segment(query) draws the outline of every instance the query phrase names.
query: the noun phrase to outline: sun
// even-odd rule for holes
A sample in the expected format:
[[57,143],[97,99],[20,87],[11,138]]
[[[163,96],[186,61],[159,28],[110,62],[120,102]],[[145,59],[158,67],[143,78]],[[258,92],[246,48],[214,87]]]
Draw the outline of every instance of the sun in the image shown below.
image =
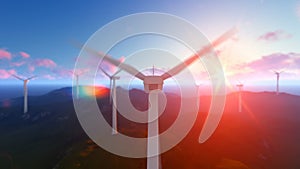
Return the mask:
[[229,63],[225,62],[223,63],[222,64],[223,71],[224,75],[225,81],[226,86],[231,88],[232,87],[232,83],[231,78],[232,77],[236,74],[235,70],[234,70],[231,68]]

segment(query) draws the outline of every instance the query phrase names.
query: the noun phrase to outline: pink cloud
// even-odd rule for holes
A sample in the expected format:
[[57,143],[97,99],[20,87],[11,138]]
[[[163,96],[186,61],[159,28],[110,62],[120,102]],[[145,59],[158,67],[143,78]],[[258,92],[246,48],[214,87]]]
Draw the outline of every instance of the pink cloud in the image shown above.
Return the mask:
[[17,74],[15,70],[13,69],[10,70],[0,69],[0,79],[6,79],[12,76],[10,75],[12,74]]
[[83,74],[90,71],[90,69],[88,68],[81,68],[83,69],[79,69],[73,70],[73,73],[78,74]]
[[290,53],[291,61],[289,62],[291,62],[290,66],[291,68],[300,69],[300,54],[296,53]]
[[239,70],[239,73],[234,75],[235,79],[242,79],[243,77],[247,77],[247,79],[255,79],[259,78],[261,79],[268,78],[270,77],[270,73],[275,70],[275,71],[284,70],[286,75],[291,70],[299,70],[300,68],[300,54],[296,53],[275,53],[268,55],[264,56],[257,60],[247,63],[235,66],[234,68],[235,70]]
[[251,80],[263,80],[272,78],[273,71],[284,71],[284,77],[287,78],[292,78],[299,75],[300,69],[300,53],[272,53],[274,54],[267,55],[260,58],[251,62],[238,65],[235,65],[231,68],[234,70],[234,74],[230,75],[228,75],[228,78],[234,80],[240,80],[244,79]]
[[68,69],[62,68],[55,68],[57,69],[53,69],[52,72],[62,77],[71,77],[73,75],[73,71]]
[[48,74],[44,75],[43,76],[43,77],[49,80],[53,80],[57,79],[53,76]]
[[19,67],[25,64],[25,62],[23,61],[19,62],[15,62],[11,63],[12,66]]
[[[100,59],[98,56],[90,55],[86,56],[88,57],[78,57],[74,58],[75,61],[80,63],[81,67],[89,67],[98,66],[98,61],[100,61]],[[111,74],[115,73],[118,69],[118,67],[113,65],[108,62],[104,60],[102,60],[101,65],[101,67],[105,70],[110,74]],[[122,56],[118,59],[120,62],[124,62],[126,58],[127,57]],[[104,53],[100,51],[99,54],[100,56],[105,55],[105,53]],[[106,54],[106,57],[107,56],[112,57],[112,56]],[[74,71],[77,72],[78,72],[78,70]],[[85,69],[84,71],[86,71]],[[88,69],[87,71],[89,71]],[[101,71],[100,72],[101,74]]]
[[271,31],[264,34],[258,37],[258,40],[268,41],[272,42],[280,40],[287,39],[292,37],[293,36],[289,34],[284,32],[285,31],[279,30],[275,30],[277,31]]
[[70,69],[64,69],[66,68],[58,67],[60,68],[56,68],[52,70],[52,72],[59,76],[63,78],[71,78],[74,74],[74,73],[79,75],[84,74],[90,71],[90,69],[88,68],[83,68],[74,70]]
[[18,53],[24,58],[29,58],[31,56],[27,53],[22,51]]
[[29,71],[32,72],[35,70],[35,66],[31,65],[29,65],[28,68]]
[[255,70],[267,71],[273,69],[278,69],[282,68],[287,67],[289,66],[288,61],[290,59],[290,55],[289,54],[275,53],[276,54],[266,55],[268,56],[263,56],[261,59],[253,61],[254,62],[248,63],[248,65],[247,66],[252,69]]
[[57,65],[53,60],[49,59],[39,59],[35,60],[33,64],[36,66],[43,67],[52,68],[57,66]]
[[[104,60],[101,65],[102,68],[110,73],[114,73],[119,69],[117,67],[111,64]],[[125,57],[123,56],[118,59],[120,62],[124,62],[125,61]]]
[[6,50],[4,49],[0,49],[0,59],[11,59],[12,58],[12,54]]

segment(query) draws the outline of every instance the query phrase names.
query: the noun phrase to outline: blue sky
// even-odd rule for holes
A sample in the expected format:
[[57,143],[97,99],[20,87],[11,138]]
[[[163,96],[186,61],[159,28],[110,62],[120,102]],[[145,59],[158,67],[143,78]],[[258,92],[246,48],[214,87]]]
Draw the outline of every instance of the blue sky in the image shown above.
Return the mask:
[[[51,84],[62,83],[71,84],[71,75],[67,73],[73,69],[76,58],[81,51],[71,44],[75,40],[84,43],[93,33],[106,24],[120,17],[139,12],[160,12],[169,13],[184,18],[196,26],[211,41],[230,28],[236,25],[240,30],[236,41],[232,41],[219,48],[221,64],[223,64],[228,83],[234,83],[238,80],[245,81],[253,81],[257,83],[274,82],[275,76],[269,69],[284,69],[285,73],[281,75],[284,84],[299,84],[300,70],[300,50],[299,46],[300,38],[300,0],[280,1],[260,0],[244,1],[224,0],[200,1],[192,0],[184,1],[160,0],[144,1],[137,0],[127,1],[90,1],[86,2],[80,1],[25,1],[1,0],[0,20],[1,24],[0,31],[0,83],[18,83],[18,81],[8,76],[8,72],[26,76],[36,75],[40,76],[30,83],[47,83]],[[260,78],[252,72],[259,73]]]

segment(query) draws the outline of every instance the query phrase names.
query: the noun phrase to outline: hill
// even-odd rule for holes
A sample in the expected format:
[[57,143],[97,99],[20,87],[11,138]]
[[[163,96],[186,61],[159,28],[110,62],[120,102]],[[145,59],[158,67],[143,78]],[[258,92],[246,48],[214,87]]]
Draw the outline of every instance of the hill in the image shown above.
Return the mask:
[[[271,92],[262,92],[258,93],[248,92],[243,92],[243,113],[237,113],[237,93],[232,93],[227,96],[223,117],[216,131],[208,141],[202,144],[198,144],[198,138],[210,106],[211,96],[200,96],[200,110],[195,124],[189,134],[175,147],[162,155],[162,164],[164,169],[189,168],[213,168],[220,169],[243,168],[259,169],[270,168],[274,169],[291,168],[300,168],[300,163],[298,159],[300,155],[300,135],[297,134],[300,128],[300,97],[293,95],[282,93],[278,96]],[[117,156],[105,151],[90,140],[83,131],[78,121],[74,110],[71,92],[71,88],[62,88],[41,96],[29,97],[29,115],[22,115],[22,98],[18,98],[2,101],[0,109],[0,168],[44,169],[75,168],[89,169],[104,168],[146,168],[146,159],[133,159]],[[160,118],[160,132],[164,131],[173,123],[177,116],[180,101],[180,97],[175,94],[167,93],[168,102],[165,112]],[[119,124],[120,132],[135,137],[146,137],[147,125],[132,122],[119,115]],[[130,91],[130,100],[137,109],[146,110],[148,105],[146,92],[134,89]],[[97,98],[100,109],[109,123],[111,118],[110,108],[107,95]],[[127,91],[119,88],[119,94]]]

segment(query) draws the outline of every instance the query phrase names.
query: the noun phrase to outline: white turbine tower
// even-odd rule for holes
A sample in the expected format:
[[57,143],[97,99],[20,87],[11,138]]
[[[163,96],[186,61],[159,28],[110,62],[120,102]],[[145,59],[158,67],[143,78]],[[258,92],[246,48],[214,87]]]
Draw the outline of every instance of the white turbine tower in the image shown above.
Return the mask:
[[274,71],[274,72],[276,75],[276,83],[277,81],[276,86],[276,95],[279,95],[279,84],[280,74],[284,71],[277,72],[279,71]]
[[79,72],[81,71],[78,72],[74,71],[72,72],[75,77],[76,81],[76,98],[79,99],[79,93],[80,95],[79,90],[80,92],[79,87],[79,77],[86,72],[84,71]]
[[240,112],[241,114],[242,110],[242,94],[243,86],[245,86],[241,83],[240,83],[235,86],[237,86],[239,91],[238,92],[238,112]]
[[101,71],[110,79],[110,85],[109,83],[110,89],[110,93],[109,100],[111,105],[112,103],[112,134],[116,134],[118,133],[117,124],[117,107],[116,90],[116,80],[120,79],[120,77],[119,76],[115,76],[122,70],[120,69],[113,74],[114,75],[109,75],[104,69],[100,67]]
[[[133,67],[127,64],[121,62],[117,60],[106,55],[103,55],[89,48],[84,48],[84,50],[94,55],[102,57],[105,60],[113,65],[117,66],[121,69],[136,77],[144,82],[144,90],[149,93],[149,101],[148,120],[153,119],[158,117],[158,112],[159,108],[158,97],[159,93],[162,92],[163,84],[164,80],[168,79],[184,70],[188,66],[201,57],[211,51],[213,47],[215,47],[219,45],[229,38],[235,33],[235,29],[231,29],[224,34],[216,40],[210,45],[206,46],[201,50],[200,50],[195,54],[191,56],[186,60],[171,69],[160,76],[150,75],[145,75]],[[147,169],[157,169],[161,168],[160,159],[160,155],[159,131],[159,124],[158,119],[148,123],[147,150]],[[156,156],[152,156],[152,154],[159,154]]]
[[28,78],[23,78],[18,76],[14,74],[11,74],[12,76],[22,81],[23,81],[24,98],[24,114],[28,112],[28,92],[27,83],[32,79],[36,77],[37,76],[33,76]]

